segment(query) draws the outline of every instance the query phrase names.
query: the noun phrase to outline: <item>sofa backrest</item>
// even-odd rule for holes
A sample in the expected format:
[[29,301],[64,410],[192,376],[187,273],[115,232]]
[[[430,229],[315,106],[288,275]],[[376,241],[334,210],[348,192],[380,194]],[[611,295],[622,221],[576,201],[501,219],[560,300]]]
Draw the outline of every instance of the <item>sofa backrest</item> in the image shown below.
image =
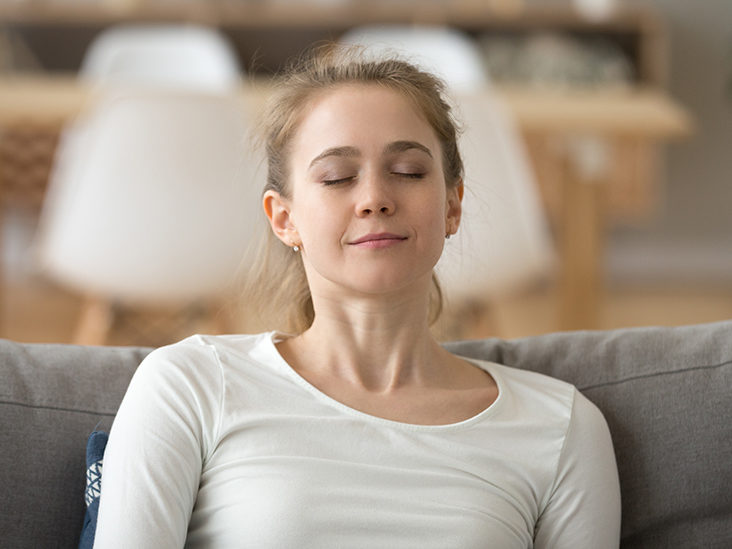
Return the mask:
[[[732,547],[732,458],[732,321],[679,328],[642,328],[600,332],[569,332],[509,341],[490,339],[446,344],[449,349],[465,356],[485,359],[544,373],[573,383],[603,411],[611,431],[618,461],[623,505],[622,540],[623,548],[700,547]],[[108,429],[136,366],[151,349],[88,347],[46,344],[21,344],[0,340],[0,505],[0,547],[76,547],[84,515],[85,447],[88,434],[96,428]]]

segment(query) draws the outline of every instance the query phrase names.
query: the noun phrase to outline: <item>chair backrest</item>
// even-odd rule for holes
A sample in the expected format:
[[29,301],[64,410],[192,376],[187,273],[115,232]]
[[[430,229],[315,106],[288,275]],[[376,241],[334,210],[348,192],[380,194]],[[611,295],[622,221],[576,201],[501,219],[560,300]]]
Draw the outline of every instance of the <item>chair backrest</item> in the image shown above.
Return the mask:
[[393,52],[400,53],[418,66],[441,77],[453,90],[459,92],[480,90],[487,84],[488,76],[479,52],[469,37],[456,30],[445,27],[436,26],[370,25],[353,28],[342,35],[339,40],[343,44],[368,46],[368,51],[378,55]]
[[437,268],[438,274],[448,301],[460,303],[469,300],[490,300],[502,294],[513,292],[547,274],[555,262],[553,245],[550,238],[535,179],[522,140],[510,114],[493,92],[477,46],[471,39],[455,30],[440,27],[396,26],[360,26],[342,36],[343,44],[364,46],[367,57],[394,53],[441,77],[449,87],[459,119],[463,122],[464,130],[459,143],[465,166],[465,191],[461,226],[456,236],[449,241]]
[[506,108],[489,93],[459,97],[459,117],[465,121],[465,130],[460,140],[460,148],[465,167],[463,209],[461,225],[457,235],[448,241],[436,271],[448,298],[457,301],[483,298],[487,300],[520,291],[527,286],[548,276],[556,264],[555,251],[533,172],[528,157],[513,120]]
[[69,159],[59,177],[53,177],[42,216],[37,249],[41,265],[56,279],[84,292],[131,302],[161,302],[208,297],[222,292],[233,279],[256,229],[261,185],[254,182],[256,167],[246,145],[247,122],[242,104],[233,97],[161,93],[136,93],[104,99],[88,116],[78,142],[68,150],[78,158]]
[[219,32],[206,27],[186,25],[124,25],[111,27],[101,32],[93,41],[83,59],[80,76],[83,80],[96,84],[117,86],[122,85],[150,86],[211,92],[229,92],[239,84],[241,71],[235,53],[226,38]]

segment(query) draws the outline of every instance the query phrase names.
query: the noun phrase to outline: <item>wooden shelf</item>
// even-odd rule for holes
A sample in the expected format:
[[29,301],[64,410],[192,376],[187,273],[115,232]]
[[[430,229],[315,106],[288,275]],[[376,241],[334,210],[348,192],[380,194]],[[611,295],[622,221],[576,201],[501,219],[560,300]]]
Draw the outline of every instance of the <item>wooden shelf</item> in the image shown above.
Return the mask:
[[570,8],[538,6],[525,7],[521,11],[508,15],[493,10],[483,2],[459,0],[445,1],[411,1],[373,0],[366,2],[347,1],[341,3],[272,1],[254,0],[212,0],[204,2],[169,1],[165,2],[140,1],[134,2],[61,2],[37,0],[28,0],[21,2],[0,4],[0,24],[55,25],[74,24],[104,25],[133,20],[195,21],[223,26],[235,26],[245,28],[259,28],[305,26],[328,26],[347,27],[372,22],[421,23],[448,24],[469,28],[498,27],[530,28],[547,26],[580,29],[591,27],[598,30],[636,30],[654,16],[649,10],[636,8],[619,10],[611,19],[603,21],[589,21]]
[[[653,11],[639,7],[625,8],[604,21],[589,21],[570,7],[526,6],[518,11],[499,11],[490,8],[498,3],[479,0],[372,0],[368,2],[348,1],[340,3],[311,1],[306,3],[300,2],[253,0],[162,1],[138,0],[95,2],[62,2],[43,0],[26,0],[22,2],[0,3],[0,30],[37,35],[51,32],[60,45],[64,32],[86,32],[87,41],[99,30],[110,25],[137,22],[161,23],[165,22],[194,23],[217,27],[228,34],[238,46],[245,67],[255,54],[266,50],[265,71],[272,71],[280,62],[315,42],[335,39],[350,28],[360,25],[380,23],[449,25],[460,29],[475,37],[496,33],[517,35],[549,31],[587,38],[602,37],[619,44],[632,61],[639,83],[664,86],[666,82],[666,34],[663,24]],[[68,65],[59,70],[71,70]]]

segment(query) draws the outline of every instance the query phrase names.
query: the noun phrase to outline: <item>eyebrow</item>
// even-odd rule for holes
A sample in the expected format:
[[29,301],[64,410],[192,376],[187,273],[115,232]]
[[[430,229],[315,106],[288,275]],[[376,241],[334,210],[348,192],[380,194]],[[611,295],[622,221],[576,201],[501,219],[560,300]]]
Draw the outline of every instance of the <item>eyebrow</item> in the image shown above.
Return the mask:
[[311,167],[317,163],[328,157],[334,156],[350,158],[360,156],[360,152],[357,148],[350,146],[343,146],[341,147],[335,147],[327,149],[315,157],[310,163],[309,167]]
[[388,144],[384,149],[384,154],[392,154],[397,153],[404,152],[408,150],[415,149],[419,150],[427,154],[432,159],[432,154],[430,150],[425,146],[418,142],[412,141],[403,140],[401,141],[396,141]]
[[[328,148],[315,157],[310,163],[309,167],[313,166],[324,159],[332,156],[349,158],[358,157],[362,154],[356,147],[348,146]],[[406,150],[416,149],[425,153],[431,158],[433,157],[431,151],[425,146],[415,141],[401,140],[387,144],[383,149],[384,154],[393,154],[408,151]]]

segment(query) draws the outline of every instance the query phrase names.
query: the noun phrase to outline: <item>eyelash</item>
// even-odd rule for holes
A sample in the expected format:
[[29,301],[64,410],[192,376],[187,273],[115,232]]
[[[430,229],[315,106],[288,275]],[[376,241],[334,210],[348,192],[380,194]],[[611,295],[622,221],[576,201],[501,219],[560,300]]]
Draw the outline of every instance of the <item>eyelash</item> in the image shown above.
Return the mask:
[[347,182],[353,179],[353,177],[348,177],[346,178],[342,178],[330,180],[324,180],[322,181],[323,185],[327,186],[334,185]]
[[[425,174],[423,173],[409,173],[391,172],[391,175],[393,175],[410,179],[420,179],[424,178]],[[323,180],[322,183],[326,186],[335,185],[347,182],[353,179],[353,177],[345,177],[347,178],[342,178],[330,180]]]
[[412,179],[421,179],[423,178],[425,174],[423,173],[406,173],[392,172],[392,175],[395,175]]

